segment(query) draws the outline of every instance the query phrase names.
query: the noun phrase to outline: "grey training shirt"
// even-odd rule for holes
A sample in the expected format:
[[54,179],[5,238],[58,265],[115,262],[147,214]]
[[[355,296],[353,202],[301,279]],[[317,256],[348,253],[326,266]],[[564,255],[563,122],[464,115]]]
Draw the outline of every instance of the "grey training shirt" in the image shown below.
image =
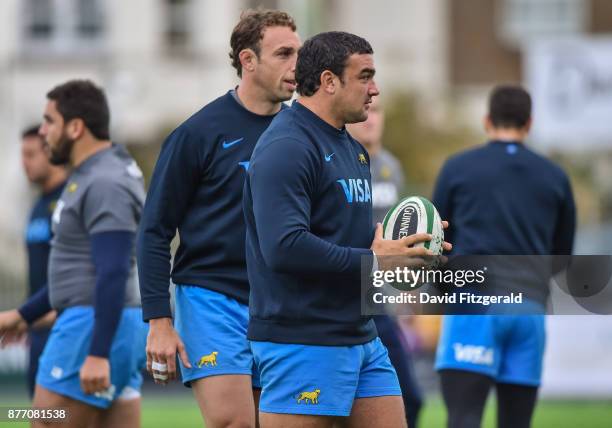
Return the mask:
[[404,183],[404,177],[401,165],[397,159],[388,151],[382,148],[375,156],[370,156],[372,183],[372,194],[373,216],[374,225],[378,222],[382,222],[388,210],[394,206],[402,195]]
[[[142,173],[135,162],[123,147],[114,145],[110,148],[100,151],[87,159],[73,171],[69,178],[52,216],[52,228],[54,236],[49,257],[48,282],[51,306],[58,309],[81,305],[93,305],[96,280],[95,268],[92,262],[90,235],[102,232],[117,231],[136,232],[140,218],[145,196],[144,183]],[[135,267],[135,257],[133,254],[127,285],[125,306],[140,306],[140,300]]]

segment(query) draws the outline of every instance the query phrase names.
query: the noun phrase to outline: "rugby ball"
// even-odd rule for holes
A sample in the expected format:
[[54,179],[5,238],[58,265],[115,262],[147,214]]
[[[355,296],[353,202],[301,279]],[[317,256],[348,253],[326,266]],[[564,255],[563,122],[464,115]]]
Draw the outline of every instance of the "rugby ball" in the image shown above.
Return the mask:
[[383,223],[383,239],[396,240],[418,233],[427,233],[432,235],[431,241],[423,243],[416,244],[416,246],[423,246],[432,251],[434,255],[441,255],[444,238],[443,225],[439,214],[436,208],[428,199],[418,196],[411,196],[403,199],[390,209],[384,218]]

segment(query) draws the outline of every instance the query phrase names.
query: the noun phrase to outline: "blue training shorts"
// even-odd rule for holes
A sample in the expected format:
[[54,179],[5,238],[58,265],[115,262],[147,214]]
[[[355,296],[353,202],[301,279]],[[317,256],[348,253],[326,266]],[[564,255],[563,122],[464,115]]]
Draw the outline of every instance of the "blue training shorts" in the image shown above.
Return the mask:
[[175,295],[175,327],[185,346],[192,368],[185,367],[179,359],[183,383],[187,386],[194,380],[210,376],[236,374],[243,374],[252,376],[252,383],[255,388],[260,387],[259,377],[254,365],[253,358],[246,336],[249,315],[247,306],[223,294],[200,287],[185,285],[177,285]]
[[349,346],[320,346],[250,341],[251,348],[261,376],[262,390],[259,409],[264,412],[294,414],[338,416],[349,416],[355,399],[371,397],[396,395],[402,396],[396,373],[389,360],[387,351],[378,337],[377,338],[365,344]]
[[530,386],[539,386],[541,381],[543,359],[545,344],[545,319],[543,315],[451,315],[443,317],[443,324],[437,351],[435,370],[450,369],[472,371],[492,377],[497,383],[507,383]]
[[105,391],[91,395],[85,393],[81,390],[79,372],[89,352],[94,322],[94,308],[90,306],[77,306],[65,309],[55,322],[44,350],[40,358],[36,383],[51,391],[99,408],[108,408],[113,401],[129,390],[139,392],[142,384],[142,371],[146,365],[146,355],[145,350],[148,327],[142,320],[142,312],[140,308],[124,308],[112,345],[109,357],[111,372],[111,386]]

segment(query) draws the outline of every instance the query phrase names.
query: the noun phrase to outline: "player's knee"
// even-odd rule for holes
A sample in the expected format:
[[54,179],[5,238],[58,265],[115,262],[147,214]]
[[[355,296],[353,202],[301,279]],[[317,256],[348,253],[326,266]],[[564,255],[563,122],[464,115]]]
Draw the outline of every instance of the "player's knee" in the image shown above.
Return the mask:
[[205,418],[206,422],[206,426],[210,428],[255,428],[255,420],[252,421],[246,418],[232,417],[226,418]]
[[423,401],[421,397],[414,395],[404,396],[404,406],[406,415],[409,421],[415,419],[419,413],[423,405]]
[[232,412],[227,411],[223,412],[214,412],[211,414],[205,415],[206,426],[209,428],[255,428],[256,425],[254,415],[249,415],[244,412]]

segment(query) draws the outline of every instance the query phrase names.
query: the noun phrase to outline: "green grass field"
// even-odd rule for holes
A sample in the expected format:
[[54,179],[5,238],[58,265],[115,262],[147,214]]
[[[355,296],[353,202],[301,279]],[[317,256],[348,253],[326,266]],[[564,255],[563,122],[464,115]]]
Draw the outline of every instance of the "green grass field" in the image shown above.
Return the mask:
[[[533,428],[612,428],[612,402],[594,401],[540,401],[536,410]],[[199,412],[194,400],[189,394],[173,394],[167,397],[157,393],[151,396],[145,395],[143,402],[142,428],[189,428],[203,426]],[[420,421],[420,427],[427,428],[443,428],[445,421],[445,412],[441,401],[437,398],[430,398],[427,402]],[[485,421],[482,428],[495,428],[495,407],[490,403],[486,410]],[[23,404],[24,401],[7,398],[3,400],[0,397],[0,406]],[[0,422],[0,426],[5,426],[13,428],[29,426],[24,423],[4,423]]]
[[[533,428],[612,428],[612,402],[590,401],[541,401],[536,410]],[[199,412],[192,398],[177,399],[173,398],[165,400],[160,397],[144,401],[143,410],[143,428],[158,428],[170,426],[174,428],[182,428],[202,426]],[[424,408],[420,422],[420,427],[427,428],[443,428],[445,424],[445,411],[442,403],[439,399],[431,398]],[[493,404],[487,407],[483,428],[495,428],[495,410]]]

